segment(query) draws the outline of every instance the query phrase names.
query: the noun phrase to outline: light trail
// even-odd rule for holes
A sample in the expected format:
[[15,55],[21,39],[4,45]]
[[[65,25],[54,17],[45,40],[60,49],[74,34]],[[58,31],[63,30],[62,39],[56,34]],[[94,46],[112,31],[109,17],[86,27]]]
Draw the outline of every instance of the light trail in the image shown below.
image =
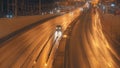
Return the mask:
[[92,27],[91,31],[93,32],[88,31],[89,33],[89,40],[92,40],[88,43],[92,44],[90,45],[86,43],[88,45],[84,46],[88,49],[86,49],[88,58],[90,65],[91,68],[119,68],[119,64],[117,64],[117,61],[116,63],[115,58],[120,61],[119,57],[118,56],[114,50],[114,48],[113,50],[110,43],[109,45],[109,43],[104,35],[103,30],[102,32],[102,27],[100,19],[99,14],[97,11],[95,15],[93,13],[92,18]]

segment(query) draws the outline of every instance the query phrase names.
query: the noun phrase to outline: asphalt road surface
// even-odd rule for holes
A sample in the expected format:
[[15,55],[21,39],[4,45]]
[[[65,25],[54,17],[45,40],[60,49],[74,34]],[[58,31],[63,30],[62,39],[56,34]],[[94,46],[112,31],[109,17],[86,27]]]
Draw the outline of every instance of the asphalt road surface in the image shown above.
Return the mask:
[[[71,21],[72,21],[80,14],[75,12],[76,13],[69,13],[63,16],[58,17],[54,19],[52,19],[27,31],[19,34],[15,36],[7,41],[1,44],[0,45],[0,68],[52,68],[52,64],[54,60],[55,56],[55,53],[58,47],[62,34],[61,32],[59,33],[55,32],[55,28],[58,24],[62,25],[63,29],[63,31],[67,28]],[[107,40],[102,30],[102,26],[99,15],[97,11],[95,13],[89,10],[84,12],[81,15],[79,19],[75,24],[70,26],[73,27],[72,31],[71,29],[69,34],[68,32],[66,36],[62,42],[64,42],[59,44],[63,45],[67,45],[65,47],[65,57],[62,61],[64,60],[64,68],[120,68],[120,59],[112,47],[112,46]]]
[[107,39],[104,34],[102,30],[102,25],[100,19],[101,21],[100,16],[96,9],[95,11],[94,8],[91,12],[90,10],[85,12],[84,12],[77,22],[76,23],[73,29],[70,37],[66,45],[65,56],[65,61],[64,68],[120,68],[120,59],[118,55],[116,53],[112,47],[112,46],[107,40]]
[[56,35],[56,28],[55,30],[57,24],[58,25],[62,25],[63,32],[67,27],[80,13],[80,11],[79,10],[75,10],[71,13],[73,14],[69,13],[68,13],[64,15],[60,16],[45,22],[45,23],[39,25],[25,32],[23,32],[15,36],[1,44],[0,45],[0,68],[42,68],[51,67],[51,63],[53,62],[55,52],[58,46],[58,43],[60,39],[60,37],[62,33],[57,33]]

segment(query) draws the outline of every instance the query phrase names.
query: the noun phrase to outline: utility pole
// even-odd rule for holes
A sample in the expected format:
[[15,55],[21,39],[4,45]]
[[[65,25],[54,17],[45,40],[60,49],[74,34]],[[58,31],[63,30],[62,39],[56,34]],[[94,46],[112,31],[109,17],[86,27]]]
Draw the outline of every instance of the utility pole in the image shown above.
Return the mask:
[[41,0],[39,0],[39,6],[38,4],[39,8],[39,14],[41,14]]
[[23,12],[25,12],[24,7],[25,7],[24,2],[24,0],[22,0],[21,6],[19,7],[21,7],[21,11],[19,12],[22,12],[22,15],[26,14]]
[[3,0],[1,2],[1,10],[3,13]]
[[17,0],[15,0],[15,16],[17,16]]
[[7,0],[7,14],[9,11],[9,0]]

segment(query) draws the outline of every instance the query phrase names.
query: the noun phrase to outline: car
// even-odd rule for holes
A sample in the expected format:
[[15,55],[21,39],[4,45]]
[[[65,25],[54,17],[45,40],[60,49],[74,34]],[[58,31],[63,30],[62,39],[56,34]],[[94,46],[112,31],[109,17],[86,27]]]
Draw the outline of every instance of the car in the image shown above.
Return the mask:
[[60,32],[61,30],[62,32],[62,26],[61,25],[57,25],[56,27],[56,31]]
[[120,9],[118,9],[115,11],[115,15],[120,15]]

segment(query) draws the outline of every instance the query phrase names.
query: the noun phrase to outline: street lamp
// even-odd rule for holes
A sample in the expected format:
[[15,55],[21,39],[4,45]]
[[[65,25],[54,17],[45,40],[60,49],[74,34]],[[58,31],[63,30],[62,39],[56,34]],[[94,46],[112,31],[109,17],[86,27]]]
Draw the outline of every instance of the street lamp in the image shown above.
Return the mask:
[[115,3],[114,5],[112,2],[111,7],[115,7]]

